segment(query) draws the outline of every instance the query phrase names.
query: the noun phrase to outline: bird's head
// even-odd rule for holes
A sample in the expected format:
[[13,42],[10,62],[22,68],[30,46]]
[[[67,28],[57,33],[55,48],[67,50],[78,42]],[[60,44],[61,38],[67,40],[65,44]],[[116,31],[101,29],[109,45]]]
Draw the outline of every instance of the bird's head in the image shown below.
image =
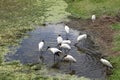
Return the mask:
[[61,46],[62,43],[59,43],[58,46]]
[[62,36],[60,34],[57,36]]
[[82,35],[81,31],[80,33],[79,31],[79,35]]
[[66,40],[69,40],[69,38],[66,38]]
[[49,45],[46,50],[47,51],[50,47]]
[[67,55],[66,53],[63,57],[63,58],[67,56]]
[[62,55],[62,57],[61,61],[64,61],[64,58],[68,55],[66,54],[64,55]]
[[45,42],[43,39],[42,42]]

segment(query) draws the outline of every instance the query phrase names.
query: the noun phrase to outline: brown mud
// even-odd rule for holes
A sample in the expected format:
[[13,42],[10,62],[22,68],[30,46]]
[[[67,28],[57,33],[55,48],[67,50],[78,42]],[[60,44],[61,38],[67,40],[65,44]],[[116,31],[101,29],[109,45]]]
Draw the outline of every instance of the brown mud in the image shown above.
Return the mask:
[[87,20],[83,19],[85,20],[81,19],[77,19],[72,17],[69,17],[72,19],[68,22],[65,22],[65,24],[66,24],[70,27],[74,29],[76,29],[80,31],[84,31],[89,34],[92,35],[93,39],[96,43],[99,47],[100,45],[100,49],[104,55],[120,55],[120,51],[117,52],[113,51],[112,52],[112,47],[114,46],[112,42],[113,42],[113,37],[116,32],[116,31],[111,28],[111,25],[117,23],[119,23],[120,21],[120,15],[112,16],[102,15],[104,16],[97,17],[94,23],[93,21],[92,23],[91,19],[85,19]]

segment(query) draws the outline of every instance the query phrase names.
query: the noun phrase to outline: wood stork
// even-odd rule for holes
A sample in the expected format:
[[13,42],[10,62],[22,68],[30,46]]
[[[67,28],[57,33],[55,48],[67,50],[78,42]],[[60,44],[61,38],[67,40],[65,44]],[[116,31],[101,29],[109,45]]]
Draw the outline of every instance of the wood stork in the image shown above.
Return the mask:
[[68,35],[70,29],[66,24],[65,26],[65,30]]
[[39,41],[38,47],[39,51],[42,51],[43,47],[45,43],[43,39],[40,43]]
[[61,55],[59,54],[63,52],[57,48],[52,47],[48,46],[47,49],[48,50],[52,53],[53,53],[54,57],[54,62],[55,60],[55,55],[59,56]]
[[39,41],[38,47],[39,53],[40,51],[40,56],[39,57],[42,61],[43,62],[44,61],[43,58],[42,54],[44,53],[42,53],[43,49],[45,43],[43,39],[40,43]]
[[104,65],[108,67],[113,68],[112,64],[107,60],[102,58],[100,60]]
[[64,55],[62,60],[70,63],[70,71],[71,69],[71,64],[76,62],[76,60],[73,56],[69,55]]
[[94,21],[95,23],[96,17],[96,15],[92,15],[91,19],[93,23]]
[[58,45],[62,43],[63,39],[60,34],[59,36],[58,34],[57,41]]
[[77,42],[81,41],[82,40],[87,38],[87,34],[82,34],[77,37]]
[[44,44],[45,44],[44,40],[40,41],[42,42],[39,42],[38,46],[38,50],[41,52],[43,49]]
[[71,44],[71,42],[67,37],[67,39],[62,41],[62,44]]
[[60,48],[64,49],[65,51],[68,50],[68,52],[71,48],[69,44],[62,43],[61,45],[60,43]]

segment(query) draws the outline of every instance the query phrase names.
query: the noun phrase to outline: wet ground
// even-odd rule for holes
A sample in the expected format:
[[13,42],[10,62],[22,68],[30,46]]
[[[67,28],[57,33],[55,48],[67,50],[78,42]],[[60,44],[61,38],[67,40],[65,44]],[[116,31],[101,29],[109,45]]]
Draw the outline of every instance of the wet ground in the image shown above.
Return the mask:
[[[39,63],[43,63],[50,68],[56,69],[62,71],[60,72],[64,73],[74,74],[80,77],[81,76],[87,77],[92,79],[96,79],[96,78],[101,80],[105,80],[106,73],[105,70],[106,68],[100,62],[98,58],[101,56],[98,45],[97,45],[92,41],[92,37],[90,35],[92,33],[87,32],[83,30],[77,31],[79,30],[70,29],[70,34],[66,35],[64,28],[64,24],[62,23],[58,24],[49,24],[43,27],[39,27],[39,25],[34,31],[27,33],[29,34],[29,38],[24,38],[22,42],[20,48],[18,48],[15,54],[9,53],[8,54],[6,57],[6,61],[16,60],[20,60],[21,63],[25,64],[34,63],[32,64]],[[72,41],[71,46],[72,48],[68,54],[72,55],[77,61],[76,63],[73,63],[70,67],[69,63],[64,62],[62,61],[58,58],[56,59],[59,59],[54,62],[53,58],[53,54],[52,54],[48,51],[46,51],[46,49],[48,45],[52,47],[57,47],[57,43],[56,39],[59,33],[60,34],[61,34],[64,39],[68,38]],[[88,38],[82,41],[75,46],[74,44],[76,43],[76,39],[79,34],[80,33],[85,33],[89,35],[88,37]],[[41,54],[38,50],[38,43],[44,39],[46,43],[45,44],[44,51],[41,53],[43,54],[41,58],[40,56]]]
[[119,23],[120,21],[120,16],[119,14],[115,16],[113,16],[103,15],[99,17],[98,16],[94,23],[90,20],[92,19],[78,19],[70,16],[68,17],[72,20],[68,22],[65,22],[65,24],[66,24],[70,27],[74,29],[76,29],[80,31],[84,31],[89,33],[93,38],[94,42],[98,45],[99,45],[100,49],[102,52],[102,54],[107,55],[119,55],[119,52],[116,52],[112,51],[112,49],[113,45],[112,45],[114,33],[115,33],[117,32],[110,27],[112,24]]

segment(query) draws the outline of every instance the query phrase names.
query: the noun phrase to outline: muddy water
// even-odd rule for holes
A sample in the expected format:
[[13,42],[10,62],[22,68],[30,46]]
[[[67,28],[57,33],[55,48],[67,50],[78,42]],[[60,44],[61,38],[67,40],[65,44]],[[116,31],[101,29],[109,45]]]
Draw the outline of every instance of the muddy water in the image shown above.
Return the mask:
[[[21,44],[21,47],[17,50],[15,54],[13,54],[9,53],[6,57],[7,61],[14,60],[20,60],[20,62],[24,64],[33,63],[41,63],[41,62],[43,59],[43,63],[49,67],[54,69],[54,68],[63,72],[64,73],[69,73],[74,74],[80,76],[84,76],[93,79],[99,78],[97,79],[104,80],[105,78],[105,68],[96,57],[99,55],[97,51],[98,50],[93,47],[95,47],[94,42],[93,43],[89,37],[85,40],[81,41],[80,43],[75,46],[73,45],[76,43],[76,39],[79,34],[79,31],[71,29],[70,30],[70,34],[68,35],[66,35],[64,28],[64,24],[50,24],[44,27],[40,27],[38,26],[34,31],[27,33],[29,34],[29,38],[25,39],[24,38]],[[71,55],[77,60],[77,62],[72,64],[70,68],[70,66],[69,63],[68,63],[57,61],[54,63],[53,59],[53,55],[48,51],[46,51],[46,49],[48,45],[52,47],[56,47],[57,45],[56,39],[58,35],[60,33],[65,40],[67,36],[72,42],[71,45],[72,48],[69,53]],[[38,43],[43,39],[44,39],[46,43],[45,44],[43,54],[42,56],[42,60],[40,58],[40,54],[41,54],[38,50]],[[86,32],[81,32],[84,33]],[[70,69],[71,67],[71,71]]]

